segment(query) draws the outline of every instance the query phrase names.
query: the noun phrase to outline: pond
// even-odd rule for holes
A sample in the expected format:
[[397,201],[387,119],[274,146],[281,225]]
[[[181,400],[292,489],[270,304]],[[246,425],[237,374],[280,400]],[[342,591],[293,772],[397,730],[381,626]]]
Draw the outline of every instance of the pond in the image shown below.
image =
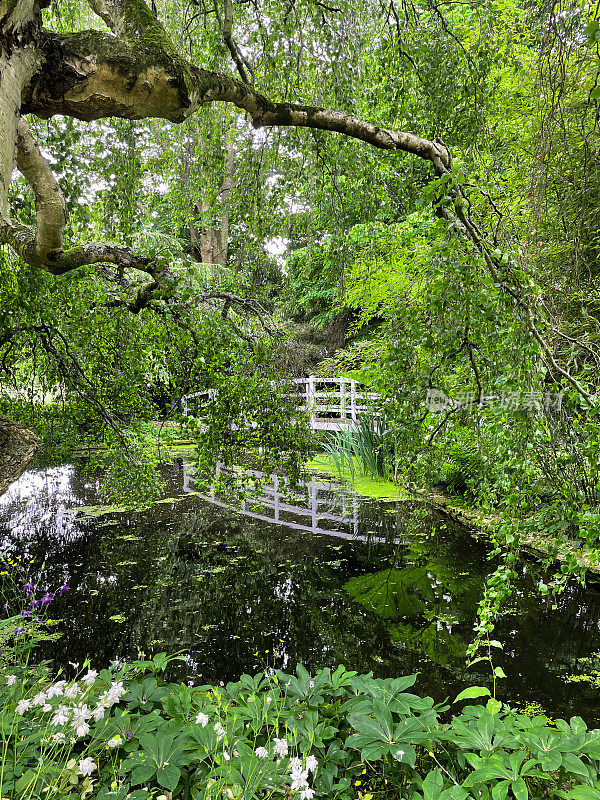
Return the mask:
[[[46,645],[41,655],[63,666],[90,658],[95,668],[143,653],[187,651],[176,677],[203,682],[225,681],[272,666],[291,671],[299,660],[309,669],[342,663],[348,668],[385,677],[420,672],[417,689],[442,700],[470,684],[489,684],[489,666],[465,667],[465,648],[471,640],[477,605],[490,565],[487,544],[439,513],[416,508],[407,503],[356,499],[334,483],[309,487],[305,514],[289,511],[294,502],[277,499],[277,522],[259,518],[273,516],[273,507],[247,499],[243,514],[189,492],[189,473],[177,462],[166,469],[167,489],[165,499],[142,511],[98,510],[100,476],[91,479],[77,464],[31,469],[0,500],[1,549],[31,564],[32,574],[41,587],[52,589],[66,582],[71,590],[52,604],[52,616],[61,619],[62,638]],[[542,574],[535,562],[523,561],[515,598],[498,625],[497,636],[504,648],[496,657],[508,676],[499,683],[498,696],[519,705],[535,702],[553,716],[579,714],[595,725],[600,719],[600,689],[565,680],[582,669],[580,659],[600,651],[600,593],[572,582],[555,602],[540,597],[534,589]],[[310,496],[318,491],[318,508]]]

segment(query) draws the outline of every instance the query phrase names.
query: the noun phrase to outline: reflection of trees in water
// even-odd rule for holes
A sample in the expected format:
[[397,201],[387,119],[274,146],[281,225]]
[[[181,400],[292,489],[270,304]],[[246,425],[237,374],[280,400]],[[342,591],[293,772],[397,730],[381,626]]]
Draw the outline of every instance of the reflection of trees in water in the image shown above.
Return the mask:
[[71,510],[81,502],[95,502],[97,488],[94,482],[84,476],[83,472],[69,464],[45,469],[37,469],[26,472],[0,499],[0,541],[3,548],[8,547],[26,559],[42,550],[51,555],[60,551],[69,543],[75,541],[86,533],[87,526],[75,518]]
[[[450,667],[452,674],[472,684],[490,683],[489,667],[479,665],[470,671],[464,669],[464,651],[472,636],[477,607],[489,566],[485,559],[486,546],[454,531],[448,536],[439,532],[432,538],[412,538],[408,547],[399,552],[393,567],[352,578],[346,584],[347,591],[367,609],[389,620],[390,634],[401,650],[422,653],[429,661]],[[564,682],[573,658],[600,646],[600,597],[593,591],[584,592],[576,583],[569,583],[564,593],[556,598],[541,599],[534,586],[542,575],[538,565],[524,563],[517,581],[516,592],[493,634],[505,646],[503,651],[494,653],[494,663],[503,666],[510,679],[499,684],[499,696],[506,699],[527,701],[536,698],[546,707],[570,715],[576,711],[590,718],[600,717],[600,692],[587,687],[582,694]]]
[[[49,652],[59,663],[91,656],[96,664],[151,648],[173,650],[190,646],[205,670],[211,668],[215,677],[237,674],[253,665],[256,650],[279,650],[280,664],[300,658],[313,665],[353,660],[358,668],[369,669],[373,651],[385,651],[386,626],[362,622],[366,614],[356,614],[340,588],[346,576],[345,565],[327,566],[318,560],[336,562],[338,543],[319,546],[278,529],[267,536],[261,526],[203,507],[201,512],[194,498],[159,506],[140,514],[113,514],[91,519],[71,517],[69,528],[53,523],[51,500],[46,497],[40,499],[45,519],[34,532],[16,526],[11,540],[13,552],[19,552],[30,539],[39,561],[46,560],[45,579],[49,583],[66,581],[73,590],[53,607],[53,614],[65,617],[63,639]],[[84,492],[75,492],[73,479],[69,501],[75,503]]]
[[[486,558],[488,547],[438,516],[417,514],[406,504],[363,502],[359,508],[359,529],[368,541],[355,542],[303,533],[257,522],[200,503],[193,497],[158,505],[139,513],[110,514],[93,519],[68,514],[70,505],[97,503],[95,488],[80,471],[64,467],[62,472],[38,472],[2,501],[1,535],[13,554],[33,555],[38,565],[45,561],[44,586],[71,585],[71,592],[52,606],[52,616],[64,618],[62,639],[44,652],[62,664],[88,656],[99,666],[118,656],[135,656],[138,651],[191,649],[191,661],[208,680],[228,679],[268,662],[291,670],[299,659],[311,668],[343,662],[349,668],[386,675],[421,671],[420,689],[440,697],[459,689],[461,682],[482,683],[490,677],[482,670],[466,671],[462,654],[471,634],[482,583],[490,565]],[[550,600],[541,600],[534,590],[536,568],[524,563],[511,610],[498,625],[497,638],[506,644],[500,660],[510,679],[499,687],[506,696],[537,700],[556,713],[594,715],[599,691],[581,684],[567,686],[561,677],[574,671],[573,661],[600,648],[600,597],[569,583],[553,612]],[[176,495],[181,477],[176,474],[167,491]],[[332,496],[331,502],[340,509],[345,501]]]
[[386,650],[385,623],[365,619],[373,615],[359,613],[341,589],[349,564],[339,558],[343,545],[316,542],[312,537],[299,549],[296,535],[288,536],[280,529],[269,534],[257,524],[244,519],[229,520],[225,529],[222,518],[208,522],[204,513],[187,515],[180,534],[177,564],[171,587],[166,591],[155,620],[141,616],[137,622],[141,630],[158,621],[162,648],[168,649],[174,643],[188,642],[207,677],[231,677],[264,661],[286,667],[300,659],[310,666],[341,663],[363,669],[372,667],[372,653]]
[[459,659],[464,660],[474,614],[483,583],[483,576],[478,574],[462,577],[447,569],[448,565],[439,559],[430,559],[426,565],[414,564],[405,566],[401,569],[391,568],[379,572],[350,579],[345,586],[348,593],[364,606],[390,621],[390,632],[395,641],[402,642],[407,649],[424,653],[432,662],[447,666]]

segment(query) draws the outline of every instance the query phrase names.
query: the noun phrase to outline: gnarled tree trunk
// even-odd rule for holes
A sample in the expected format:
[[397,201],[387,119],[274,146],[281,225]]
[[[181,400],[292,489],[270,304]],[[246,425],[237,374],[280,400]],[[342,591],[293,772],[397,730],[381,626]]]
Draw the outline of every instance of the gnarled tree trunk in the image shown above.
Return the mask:
[[34,456],[42,443],[37,435],[25,427],[4,417],[0,416],[0,496],[6,491],[9,485],[17,479]]

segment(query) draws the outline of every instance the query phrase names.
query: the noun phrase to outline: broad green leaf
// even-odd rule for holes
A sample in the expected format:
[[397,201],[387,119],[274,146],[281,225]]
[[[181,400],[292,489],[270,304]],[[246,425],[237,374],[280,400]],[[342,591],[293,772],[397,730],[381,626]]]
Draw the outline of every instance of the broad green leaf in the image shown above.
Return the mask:
[[455,703],[462,700],[473,699],[486,696],[490,696],[491,694],[490,690],[486,687],[475,686],[471,686],[460,692],[453,702]]
[[174,791],[179,781],[181,774],[181,770],[176,766],[170,764],[158,769],[156,773],[156,779],[160,786],[170,791]]

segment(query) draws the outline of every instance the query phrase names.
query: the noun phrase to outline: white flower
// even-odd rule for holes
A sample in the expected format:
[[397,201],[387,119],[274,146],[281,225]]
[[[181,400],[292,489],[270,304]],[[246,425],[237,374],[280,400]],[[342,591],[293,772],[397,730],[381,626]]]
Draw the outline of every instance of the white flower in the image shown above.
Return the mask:
[[47,713],[53,710],[53,708],[51,704],[47,703],[45,703],[42,708],[42,711],[46,713]]
[[274,744],[275,742],[274,750],[275,754],[283,758],[283,757],[287,756],[288,752],[288,744],[286,738],[279,739],[274,737]]
[[315,684],[314,680],[310,680],[309,683],[309,688],[314,688]]
[[40,692],[34,697],[32,701],[33,705],[37,705],[42,706],[46,703],[47,696],[44,692]]
[[117,734],[108,741],[108,747],[113,748],[119,746],[122,742],[123,740],[120,734]]
[[219,723],[215,723],[214,728],[215,731],[217,735],[217,741],[221,741],[224,737],[225,735],[225,731],[221,724]]
[[318,759],[313,755],[309,755],[306,760],[306,767],[307,771],[315,773],[318,765]]
[[76,727],[81,722],[86,722],[92,715],[92,711],[88,708],[87,704],[83,704],[73,709],[73,726]]
[[269,754],[267,749],[261,746],[255,749],[255,755],[260,758],[267,758]]
[[230,759],[230,756],[228,752],[227,751],[223,751],[223,758],[227,761],[231,760]]
[[92,713],[93,719],[97,722],[103,719],[105,713],[105,709],[102,705],[98,705],[94,710]]
[[198,712],[196,719],[196,723],[201,725],[204,729],[208,723],[209,721],[209,716],[202,712]]
[[64,691],[64,695],[69,699],[75,699],[80,692],[80,687],[75,683],[66,688]]
[[16,707],[17,714],[22,715],[28,709],[31,704],[31,701],[27,699],[23,699],[19,701]]
[[75,731],[76,736],[80,738],[86,736],[90,730],[90,726],[86,722],[80,721],[77,726]]
[[6,676],[7,684],[8,686],[12,686],[17,680],[17,677],[14,675],[8,675]]
[[300,793],[300,796],[301,800],[312,800],[315,794],[314,790],[307,786],[305,786]]
[[85,777],[90,775],[97,769],[97,765],[90,756],[79,761],[79,774]]
[[109,690],[107,691],[99,698],[101,703],[106,707],[110,707],[118,702],[121,696],[128,691],[124,688],[122,682],[116,682],[111,685]]
[[289,762],[289,766],[290,772],[296,772],[302,769],[302,760],[297,757],[291,757]]
[[110,689],[110,693],[118,699],[128,691],[124,688],[122,680],[118,682],[113,682]]
[[307,786],[308,770],[301,770],[296,772],[292,773],[292,778],[291,789],[298,791],[302,789]]
[[82,678],[83,682],[89,686],[90,686],[94,683],[96,678],[98,674],[97,671],[91,670],[89,670],[86,675]]
[[65,741],[65,734],[62,732],[57,732],[59,733],[55,733],[52,737],[52,740],[55,742],[61,743]]
[[50,699],[56,696],[59,696],[63,694],[66,681],[62,680],[49,686],[46,692],[47,698]]
[[51,718],[50,724],[54,726],[64,725],[69,721],[70,717],[70,710],[65,705],[61,705],[56,708],[55,713],[52,719]]
[[405,751],[401,749],[400,749],[395,752],[395,757],[400,760],[401,760],[404,755],[405,755]]

